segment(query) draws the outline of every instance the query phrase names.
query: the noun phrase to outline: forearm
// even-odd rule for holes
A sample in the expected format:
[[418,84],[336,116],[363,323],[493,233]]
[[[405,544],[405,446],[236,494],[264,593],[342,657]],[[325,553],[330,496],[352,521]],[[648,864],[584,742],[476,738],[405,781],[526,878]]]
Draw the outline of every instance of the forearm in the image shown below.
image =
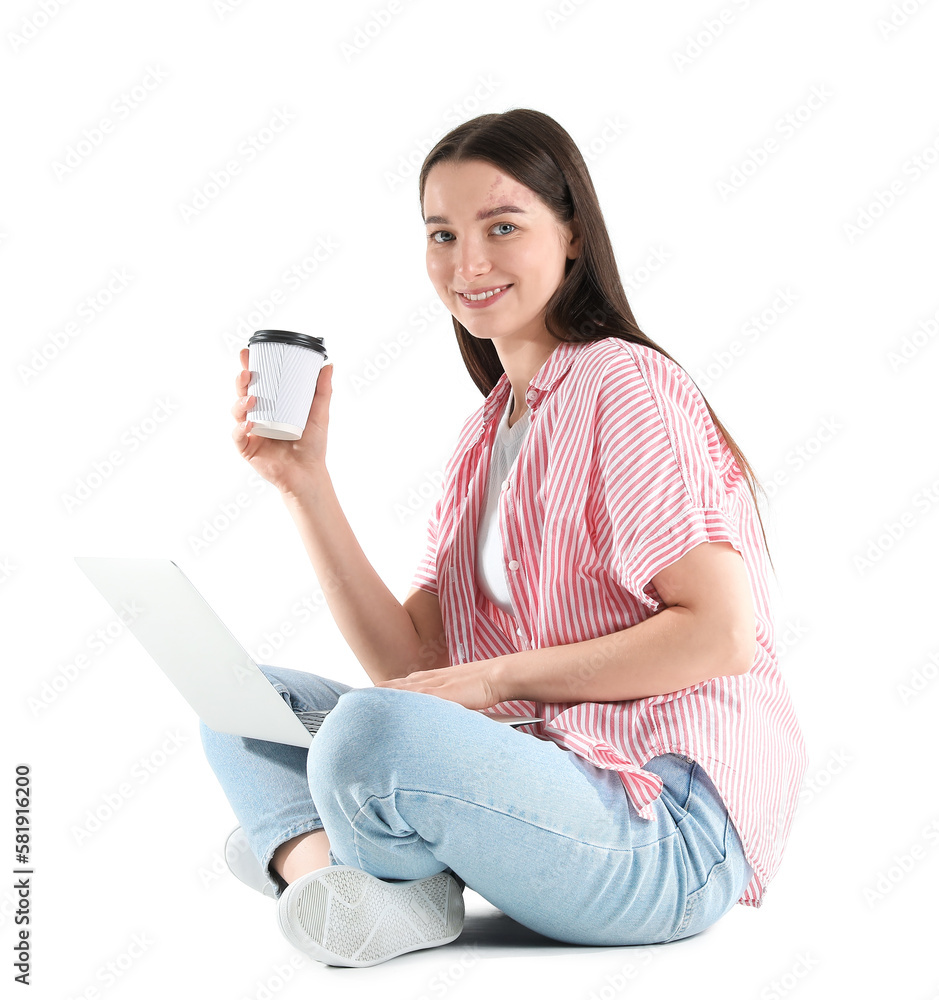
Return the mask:
[[415,669],[414,664],[421,660],[421,640],[407,611],[386,586],[366,557],[343,512],[328,474],[324,469],[298,492],[284,495],[285,504],[298,529],[333,618],[360,664],[374,683],[402,676]]
[[493,659],[494,683],[503,701],[528,700],[539,702],[601,702],[630,700],[673,692],[717,676],[747,672],[753,657],[753,646],[722,631],[720,627],[683,607],[669,607],[627,629],[581,642],[508,654]]

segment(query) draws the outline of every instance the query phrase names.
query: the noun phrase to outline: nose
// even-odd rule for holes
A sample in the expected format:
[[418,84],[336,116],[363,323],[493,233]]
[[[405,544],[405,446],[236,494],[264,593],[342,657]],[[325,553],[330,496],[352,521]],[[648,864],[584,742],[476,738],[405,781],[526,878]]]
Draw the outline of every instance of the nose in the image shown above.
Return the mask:
[[491,267],[487,250],[484,239],[475,235],[464,236],[458,249],[456,270],[464,282],[471,280],[474,276],[486,273]]

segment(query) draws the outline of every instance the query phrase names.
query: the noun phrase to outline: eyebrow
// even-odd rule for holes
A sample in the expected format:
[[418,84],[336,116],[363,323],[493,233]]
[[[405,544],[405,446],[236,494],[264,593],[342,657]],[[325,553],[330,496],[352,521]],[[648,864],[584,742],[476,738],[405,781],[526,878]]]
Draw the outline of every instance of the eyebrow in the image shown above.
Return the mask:
[[[514,205],[503,205],[486,210],[480,210],[476,215],[476,220],[481,221],[497,215],[513,213],[520,214],[526,214],[524,210]],[[449,224],[449,220],[441,216],[429,216],[424,220],[425,225],[432,224]]]

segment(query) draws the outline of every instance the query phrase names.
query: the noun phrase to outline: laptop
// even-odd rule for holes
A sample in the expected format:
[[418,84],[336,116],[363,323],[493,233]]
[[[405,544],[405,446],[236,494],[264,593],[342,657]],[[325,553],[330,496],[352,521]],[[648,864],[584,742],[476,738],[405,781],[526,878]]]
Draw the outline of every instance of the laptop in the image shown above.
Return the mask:
[[[74,557],[78,565],[207,726],[220,732],[307,748],[329,710],[313,712],[294,711],[173,560],[160,558]],[[506,715],[485,710],[481,714],[514,727],[544,721],[539,717]]]

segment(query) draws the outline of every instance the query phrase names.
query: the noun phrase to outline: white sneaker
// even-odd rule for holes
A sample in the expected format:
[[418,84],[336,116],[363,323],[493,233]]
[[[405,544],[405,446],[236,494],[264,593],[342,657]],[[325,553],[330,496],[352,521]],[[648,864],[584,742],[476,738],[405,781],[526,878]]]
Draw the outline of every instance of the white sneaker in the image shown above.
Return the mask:
[[455,940],[462,932],[465,909],[461,881],[448,871],[418,880],[391,882],[383,880],[353,866],[336,865],[314,871],[291,883],[283,892],[278,903],[278,921],[284,936],[296,947],[311,957],[328,965],[351,967],[373,966],[407,952],[443,945]]
[[266,875],[250,847],[242,827],[238,826],[229,834],[224,847],[225,860],[231,872],[242,882],[271,899],[277,899],[274,887]]

